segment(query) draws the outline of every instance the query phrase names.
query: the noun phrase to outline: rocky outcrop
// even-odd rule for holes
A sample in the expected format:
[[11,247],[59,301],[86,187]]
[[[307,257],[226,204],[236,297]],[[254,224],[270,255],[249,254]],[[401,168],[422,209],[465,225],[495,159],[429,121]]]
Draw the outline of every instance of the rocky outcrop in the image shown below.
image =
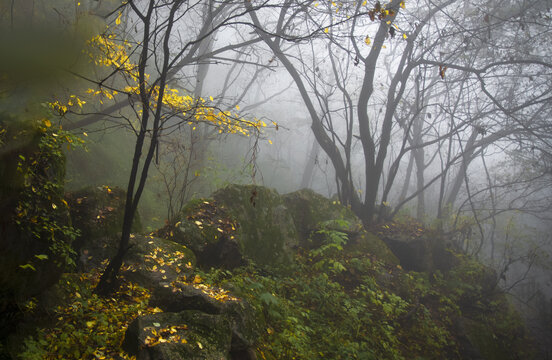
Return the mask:
[[347,207],[342,205],[336,200],[329,199],[309,189],[303,189],[282,196],[293,220],[299,236],[301,246],[305,248],[315,248],[320,246],[320,238],[316,233],[321,230],[341,232],[347,234],[348,241],[345,247],[346,251],[353,254],[371,254],[384,261],[393,264],[397,264],[398,260],[381,239],[363,229],[361,220]]
[[286,207],[282,197],[274,190],[259,186],[230,185],[215,192],[212,196],[226,211],[234,217],[239,224],[238,233],[236,237],[245,256],[261,266],[268,265],[285,264],[293,261],[294,250],[299,244],[296,228],[291,215]]
[[[146,288],[151,292],[149,306],[160,309],[161,313],[138,317],[127,330],[124,347],[129,353],[137,355],[137,359],[186,359],[190,357],[200,359],[233,359],[234,354],[250,354],[257,337],[254,315],[248,305],[225,290],[207,285],[197,276],[190,275],[195,263],[195,257],[192,251],[182,244],[148,235],[132,235],[130,246],[123,268],[123,275],[126,279]],[[245,360],[254,358],[250,357],[239,357]]]
[[321,228],[322,223],[326,229],[336,230],[344,232],[348,234],[358,234],[362,228],[362,224],[360,220],[350,209],[342,205],[337,201],[329,199],[309,189],[303,189],[298,191],[286,194],[282,196],[285,204],[290,213],[300,238],[300,243],[302,247],[309,247],[309,240],[312,234]]
[[431,273],[436,270],[447,272],[458,263],[457,259],[446,248],[444,239],[435,231],[429,230],[412,219],[403,223],[397,223],[391,222],[381,226],[377,234],[399,260],[401,266],[408,271],[427,272]]
[[397,259],[383,242],[376,236],[363,230],[361,221],[354,215],[350,209],[307,189],[281,196],[273,190],[259,186],[231,185],[215,192],[212,199],[200,199],[191,201],[181,213],[179,221],[156,232],[157,236],[164,237],[185,245],[196,254],[198,265],[204,269],[215,268],[231,269],[244,265],[250,260],[261,267],[288,263],[293,260],[298,247],[312,249],[321,246],[323,236],[317,233],[321,231],[335,231],[347,234],[347,249],[354,251],[368,252],[387,262],[397,263]]
[[168,312],[148,315],[140,317],[133,321],[126,332],[123,349],[141,360],[167,360],[198,359],[213,360],[230,359],[231,339],[230,323],[227,318],[216,315],[208,314],[195,310],[189,310],[176,313]]
[[207,269],[212,267],[230,269],[247,264],[237,236],[238,223],[213,199],[198,199],[190,202],[181,212],[179,222],[169,225],[158,231],[159,235],[171,239],[188,247],[196,254],[198,266]]

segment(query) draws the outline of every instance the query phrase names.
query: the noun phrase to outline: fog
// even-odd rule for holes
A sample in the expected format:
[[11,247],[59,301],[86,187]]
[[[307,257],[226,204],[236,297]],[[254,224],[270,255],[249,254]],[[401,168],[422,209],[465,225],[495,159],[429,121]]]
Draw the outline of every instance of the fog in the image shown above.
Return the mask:
[[[76,9],[59,0],[56,12],[63,22],[75,21],[88,34],[110,34],[116,47],[100,46],[96,53],[74,55],[78,75],[72,87],[65,83],[52,90],[40,89],[40,97],[54,96],[66,104],[74,93],[87,102],[84,106],[68,106],[60,121],[64,128],[86,139],[85,148],[67,151],[67,191],[107,184],[127,189],[140,131],[145,141],[142,158],[151,150],[150,167],[138,208],[146,227],[152,231],[171,221],[189,199],[206,198],[217,189],[232,183],[266,186],[285,194],[306,187],[350,207],[367,227],[409,217],[446,235],[449,246],[473,256],[496,270],[500,286],[510,293],[539,335],[545,334],[539,319],[551,319],[552,281],[549,256],[552,252],[552,24],[551,0],[508,1],[448,0],[441,1],[371,2],[253,2],[188,1],[176,10],[168,0],[152,10],[146,1],[134,1],[130,7],[115,1],[81,1]],[[150,109],[152,122],[141,128],[143,95],[135,85],[143,69],[151,82],[195,99],[186,112],[171,103],[160,103]],[[249,128],[247,135],[232,133],[233,122],[266,124]],[[108,65],[91,68],[89,59],[111,59]],[[204,108],[215,109],[211,118],[227,111],[229,120],[218,117],[212,121]],[[138,164],[138,181],[146,166]],[[4,4],[0,9],[7,15],[10,6]],[[143,67],[128,68],[124,64],[139,64]]]
[[[510,287],[520,278],[533,283],[550,299],[550,282],[546,255],[550,250],[550,79],[550,1],[480,3],[473,1],[448,1],[438,5],[422,1],[409,1],[397,7],[398,15],[383,14],[375,7],[346,2],[273,5],[256,4],[256,20],[249,16],[250,9],[236,3],[211,19],[215,3],[188,4],[170,39],[174,52],[190,60],[172,73],[171,85],[212,102],[223,111],[240,109],[240,117],[260,119],[269,125],[258,135],[247,138],[210,132],[209,126],[197,125],[198,136],[190,135],[190,129],[182,129],[166,137],[180,139],[192,162],[192,182],[185,198],[205,197],[226,183],[256,183],[287,193],[306,186],[349,205],[367,223],[384,220],[380,207],[390,208],[386,215],[400,216],[409,215],[451,234],[453,245],[486,261],[503,274],[503,287]],[[151,203],[164,202],[167,195],[157,168],[150,177],[142,208],[147,218],[163,221],[165,213],[153,213]],[[114,32],[139,41],[144,26],[134,12],[127,11],[125,21]],[[156,45],[147,66],[155,73],[163,56],[161,47]],[[125,177],[101,177],[125,188]],[[390,18],[387,31],[370,17]],[[129,147],[128,157],[116,164],[125,172],[132,155]],[[202,18],[213,22],[211,31],[202,32]],[[158,19],[167,19],[169,8],[159,10]],[[85,183],[76,179],[82,170],[75,171],[74,180],[79,187]],[[121,136],[99,131],[98,137]],[[193,54],[194,40],[201,44]]]

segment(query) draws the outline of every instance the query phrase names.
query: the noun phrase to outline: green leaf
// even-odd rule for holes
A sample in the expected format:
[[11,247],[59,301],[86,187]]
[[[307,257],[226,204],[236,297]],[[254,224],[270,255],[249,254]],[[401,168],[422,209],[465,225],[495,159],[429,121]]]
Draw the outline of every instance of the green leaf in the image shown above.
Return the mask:
[[41,255],[36,255],[34,256],[40,260],[46,260],[48,259],[48,255],[44,254],[39,254]]
[[266,304],[267,305],[277,305],[279,302],[277,298],[268,292],[264,292],[259,296],[260,300]]

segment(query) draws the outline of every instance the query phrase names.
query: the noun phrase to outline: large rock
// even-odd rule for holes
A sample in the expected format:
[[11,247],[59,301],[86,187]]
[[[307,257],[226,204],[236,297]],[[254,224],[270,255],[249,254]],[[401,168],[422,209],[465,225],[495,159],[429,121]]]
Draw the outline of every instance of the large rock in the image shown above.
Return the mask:
[[170,283],[174,281],[179,277],[185,277],[189,275],[196,261],[194,253],[185,246],[169,240],[154,237],[150,235],[138,235],[132,234],[129,243],[130,248],[126,254],[122,271],[123,275],[129,280],[151,291],[160,288],[168,287]]
[[229,324],[228,332],[231,339],[230,353],[245,353],[243,359],[252,359],[248,355],[258,336],[258,332],[253,311],[245,302],[233,296],[226,290],[204,284],[202,279],[191,274],[195,261],[194,254],[187,247],[169,240],[157,238],[150,236],[132,235],[130,243],[131,247],[127,255],[123,269],[123,276],[127,279],[150,290],[152,295],[149,301],[149,306],[158,308],[167,313],[180,313],[184,311],[195,311],[224,318]]
[[352,256],[367,254],[374,255],[379,259],[391,264],[398,264],[398,260],[383,241],[373,234],[364,230],[361,220],[354,214],[350,208],[342,205],[338,201],[327,198],[309,189],[303,189],[282,196],[291,215],[300,238],[301,246],[308,248],[316,248],[321,244],[317,232],[321,230],[328,231],[338,231],[347,234],[348,240],[344,250]]
[[298,237],[293,220],[281,196],[274,190],[265,187],[252,185],[231,185],[218,190],[213,194],[213,198],[229,212],[238,222],[239,226],[237,239],[244,254],[259,265],[267,265],[286,264],[293,260],[294,250],[299,244]]
[[434,231],[425,228],[413,219],[408,219],[400,223],[390,223],[382,225],[378,234],[380,237],[399,260],[402,267],[407,271],[430,272],[437,270],[447,272],[458,263],[453,255],[446,249],[441,235]]
[[231,345],[232,352],[246,351],[254,345],[259,335],[259,330],[255,320],[255,315],[251,306],[244,301],[231,295],[225,290],[201,284],[187,284],[176,282],[172,282],[170,287],[158,287],[153,293],[149,303],[150,306],[157,307],[167,312],[179,312],[189,310],[196,310],[204,313],[223,316],[230,321],[232,338]]
[[350,234],[357,234],[362,228],[362,223],[354,213],[349,208],[342,205],[337,201],[329,199],[309,189],[303,189],[298,191],[286,194],[282,196],[284,202],[290,213],[300,238],[301,246],[305,247],[309,246],[308,241],[314,231],[319,230],[322,226],[326,229],[341,231]]
[[231,325],[229,320],[224,316],[208,314],[195,310],[189,310],[176,313],[159,313],[139,317],[131,323],[127,330],[123,344],[123,349],[132,355],[136,355],[138,360],[171,360],[192,359],[221,360],[230,358],[231,344]]
[[237,237],[238,224],[217,202],[211,199],[191,200],[181,212],[179,221],[175,224],[171,224],[158,231],[159,235],[186,245],[196,254],[198,266],[208,269],[212,267],[230,269],[247,264]]
[[[182,325],[182,321],[175,323],[174,319],[180,316],[193,313],[196,319],[200,319],[205,323],[199,323],[200,327],[190,325],[189,321],[185,323],[187,332],[186,343],[176,342],[146,351],[152,359],[156,359],[160,356],[175,356],[162,359],[184,359],[188,357],[177,357],[192,354],[195,348],[190,349],[189,340],[190,336],[196,341],[195,335],[203,336],[202,344],[211,346],[215,345],[217,352],[199,351],[199,359],[217,359],[226,358],[247,360],[254,359],[252,349],[258,337],[259,332],[254,313],[251,307],[241,300],[230,295],[227,291],[202,284],[189,284],[178,281],[172,281],[167,285],[159,286],[154,289],[149,305],[161,309],[166,315],[157,314],[139,318],[140,325],[134,324],[130,326],[125,338],[126,348],[131,354],[136,354],[136,348],[148,348],[146,337],[148,329],[143,329],[143,322],[152,322],[160,324],[159,329]],[[211,338],[205,338],[205,333],[213,333],[215,341]],[[223,348],[217,339],[225,339]],[[212,326],[217,328],[206,331]]]
[[374,256],[378,259],[383,261],[389,264],[396,265],[400,263],[399,260],[384,242],[377,236],[372,233],[362,230],[352,239],[347,243],[344,249],[346,252],[352,256],[359,256],[363,254],[369,254]]
[[433,245],[429,238],[424,237],[414,238],[400,234],[383,238],[385,242],[400,261],[401,266],[408,271],[429,272],[433,267]]

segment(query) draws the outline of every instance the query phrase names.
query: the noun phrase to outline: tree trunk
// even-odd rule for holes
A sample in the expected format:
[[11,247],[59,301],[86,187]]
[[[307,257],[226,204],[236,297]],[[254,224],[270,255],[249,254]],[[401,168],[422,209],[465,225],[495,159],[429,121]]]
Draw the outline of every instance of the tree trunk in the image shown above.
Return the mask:
[[409,160],[402,189],[398,199],[398,203],[402,203],[406,197],[409,188],[410,182],[410,180],[412,173],[414,161],[414,157],[411,153]]
[[308,188],[311,186],[312,178],[314,171],[318,158],[320,151],[320,146],[314,137],[312,146],[306,161],[305,171],[303,173],[302,179],[301,183],[300,188]]
[[425,184],[424,177],[425,166],[424,159],[424,148],[419,148],[412,151],[415,160],[416,166],[416,175],[417,189],[419,192],[417,198],[417,206],[416,217],[418,221],[422,221],[424,217],[425,213],[425,198],[423,189]]

